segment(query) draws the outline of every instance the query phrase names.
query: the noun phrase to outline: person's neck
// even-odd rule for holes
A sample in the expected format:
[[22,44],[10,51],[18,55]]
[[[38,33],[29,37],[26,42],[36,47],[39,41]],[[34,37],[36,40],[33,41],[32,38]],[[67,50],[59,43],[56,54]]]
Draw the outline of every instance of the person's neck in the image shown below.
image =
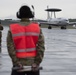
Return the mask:
[[27,18],[23,18],[22,17],[21,22],[29,22],[31,21]]

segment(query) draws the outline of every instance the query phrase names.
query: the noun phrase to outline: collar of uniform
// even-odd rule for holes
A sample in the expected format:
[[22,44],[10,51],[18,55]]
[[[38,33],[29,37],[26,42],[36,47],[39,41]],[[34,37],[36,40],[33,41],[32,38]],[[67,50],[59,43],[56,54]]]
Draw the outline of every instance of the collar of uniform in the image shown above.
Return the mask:
[[22,18],[20,22],[30,22],[29,18]]

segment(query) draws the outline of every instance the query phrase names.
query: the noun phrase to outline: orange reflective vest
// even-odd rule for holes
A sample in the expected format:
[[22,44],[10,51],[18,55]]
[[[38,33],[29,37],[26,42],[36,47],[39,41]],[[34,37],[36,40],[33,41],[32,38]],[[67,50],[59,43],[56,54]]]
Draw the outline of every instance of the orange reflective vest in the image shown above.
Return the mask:
[[12,35],[12,39],[13,37],[14,44],[16,51],[16,56],[19,58],[34,57],[35,57],[37,53],[36,47],[37,45],[38,38],[40,33],[40,29],[38,24],[36,23],[32,23],[27,26],[22,26],[19,24],[12,24],[11,23],[10,28]]

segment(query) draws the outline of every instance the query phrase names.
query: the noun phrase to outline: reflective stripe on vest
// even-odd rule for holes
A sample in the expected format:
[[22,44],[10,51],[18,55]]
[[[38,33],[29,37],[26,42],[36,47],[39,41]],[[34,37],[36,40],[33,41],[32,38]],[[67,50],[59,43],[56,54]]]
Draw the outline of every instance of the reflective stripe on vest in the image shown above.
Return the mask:
[[38,24],[35,24],[33,23],[27,26],[22,26],[18,24],[12,24],[10,25],[10,29],[11,31],[14,44],[16,51],[16,56],[19,58],[34,57],[35,57],[37,53],[36,47],[38,39],[40,32],[40,28]]
[[35,51],[37,49],[35,48],[28,48],[26,49],[17,49],[16,52],[28,52]]
[[38,36],[39,36],[39,33],[31,32],[25,32],[27,33],[21,32],[23,33],[12,34],[13,37],[18,36],[24,36],[22,35],[27,36],[31,35]]

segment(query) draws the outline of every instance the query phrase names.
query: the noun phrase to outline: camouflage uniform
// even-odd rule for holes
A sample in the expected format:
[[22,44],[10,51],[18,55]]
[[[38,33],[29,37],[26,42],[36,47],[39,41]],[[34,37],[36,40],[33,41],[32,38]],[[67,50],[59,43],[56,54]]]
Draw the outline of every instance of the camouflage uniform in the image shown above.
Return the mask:
[[1,24],[0,26],[0,54],[1,52],[1,44],[2,38],[1,40],[2,36],[2,32],[1,31],[3,30],[3,26]]
[[[7,40],[7,45],[9,56],[11,57],[13,65],[17,65],[19,61],[22,65],[29,66],[30,66],[34,63],[36,63],[38,65],[41,63],[44,55],[44,49],[45,51],[44,42],[44,37],[42,33],[42,30],[40,28],[40,33],[38,41],[37,45],[38,43],[37,50],[37,56],[36,57],[24,58],[17,58],[15,53],[16,51],[14,47],[14,42],[13,44],[12,36],[10,30],[8,31]],[[24,25],[26,26],[30,23],[28,22],[20,22],[21,25]]]

